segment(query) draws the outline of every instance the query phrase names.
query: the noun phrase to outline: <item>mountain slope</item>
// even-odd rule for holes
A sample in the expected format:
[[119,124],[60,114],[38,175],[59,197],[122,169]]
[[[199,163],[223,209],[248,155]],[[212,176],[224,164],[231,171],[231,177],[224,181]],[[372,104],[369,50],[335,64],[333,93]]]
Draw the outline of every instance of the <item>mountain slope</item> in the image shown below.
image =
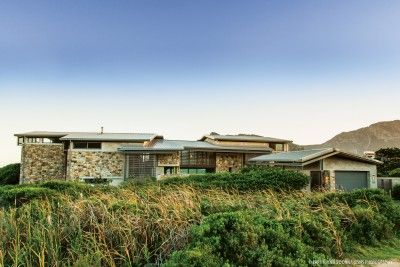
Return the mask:
[[312,145],[302,146],[305,148],[330,147],[334,147],[346,151],[359,154],[363,154],[364,151],[375,151],[381,148],[394,147],[400,147],[400,120],[396,120],[392,121],[387,121],[375,123],[370,126],[347,132],[342,132],[326,142],[319,145]]

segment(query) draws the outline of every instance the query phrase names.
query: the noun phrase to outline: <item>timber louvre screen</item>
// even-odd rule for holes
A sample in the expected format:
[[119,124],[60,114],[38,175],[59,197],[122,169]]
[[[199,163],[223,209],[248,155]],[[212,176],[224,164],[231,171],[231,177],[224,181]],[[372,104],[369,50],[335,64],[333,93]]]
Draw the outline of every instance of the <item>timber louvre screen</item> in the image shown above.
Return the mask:
[[156,175],[156,157],[155,155],[147,154],[140,154],[138,155],[127,155],[126,161],[127,165],[126,167],[127,173],[127,178],[133,178],[133,179],[137,178],[142,179],[142,178],[155,177]]

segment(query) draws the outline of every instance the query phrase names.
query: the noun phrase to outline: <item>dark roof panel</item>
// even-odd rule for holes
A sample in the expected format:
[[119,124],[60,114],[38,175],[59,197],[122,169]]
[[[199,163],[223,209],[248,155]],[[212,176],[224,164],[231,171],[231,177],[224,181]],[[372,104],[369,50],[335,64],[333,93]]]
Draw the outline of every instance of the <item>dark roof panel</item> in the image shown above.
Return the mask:
[[326,148],[322,149],[315,149],[295,151],[283,152],[260,156],[250,159],[250,162],[262,162],[278,164],[281,163],[287,164],[291,163],[296,164],[303,164],[307,162],[311,161],[315,159],[333,156],[335,155],[359,161],[375,164],[380,164],[380,161],[361,156],[354,154],[343,152],[337,149],[333,148]]

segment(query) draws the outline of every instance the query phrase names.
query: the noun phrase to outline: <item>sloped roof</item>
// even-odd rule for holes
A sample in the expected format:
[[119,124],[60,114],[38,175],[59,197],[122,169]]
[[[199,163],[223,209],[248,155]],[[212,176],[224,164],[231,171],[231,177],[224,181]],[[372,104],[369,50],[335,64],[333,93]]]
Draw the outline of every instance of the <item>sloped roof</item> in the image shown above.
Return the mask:
[[62,137],[72,133],[73,132],[63,132],[45,131],[32,131],[30,132],[14,134],[14,136],[21,137]]
[[142,147],[126,146],[119,148],[120,151],[124,151],[128,152],[131,151],[179,151],[191,149],[195,150],[210,151],[220,151],[241,152],[248,151],[258,153],[270,153],[273,149],[262,147],[255,147],[233,146],[221,146],[202,141],[172,140],[160,139],[155,141],[153,145],[149,147]]
[[111,133],[89,132],[63,132],[41,131],[33,131],[30,132],[15,134],[15,136],[20,137],[27,137],[50,138],[60,138],[61,140],[84,141],[148,141],[153,139],[157,137],[162,138],[163,137],[153,133]]
[[255,135],[241,135],[243,134],[237,135],[222,135],[213,134],[209,135],[204,135],[199,141],[203,141],[208,138],[213,140],[220,141],[233,141],[254,142],[270,142],[289,143],[293,141],[288,140],[270,137],[267,137]]
[[294,151],[275,153],[267,155],[258,156],[249,160],[251,162],[262,162],[278,164],[283,163],[283,164],[306,165],[311,161],[325,158],[336,155],[358,161],[374,164],[380,164],[380,161],[361,156],[358,155],[340,151],[340,150],[333,148],[325,148],[321,149],[312,149],[308,150]]
[[68,140],[75,141],[79,140],[86,141],[148,141],[160,136],[153,133],[71,133],[59,139],[64,140]]

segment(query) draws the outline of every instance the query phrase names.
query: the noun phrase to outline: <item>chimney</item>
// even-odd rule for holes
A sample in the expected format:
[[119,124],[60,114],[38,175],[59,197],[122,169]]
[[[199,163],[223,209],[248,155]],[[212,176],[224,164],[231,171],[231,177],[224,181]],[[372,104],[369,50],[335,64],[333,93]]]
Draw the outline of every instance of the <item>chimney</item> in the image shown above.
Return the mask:
[[99,133],[103,134],[104,130],[104,129],[103,125],[101,128],[101,132]]

